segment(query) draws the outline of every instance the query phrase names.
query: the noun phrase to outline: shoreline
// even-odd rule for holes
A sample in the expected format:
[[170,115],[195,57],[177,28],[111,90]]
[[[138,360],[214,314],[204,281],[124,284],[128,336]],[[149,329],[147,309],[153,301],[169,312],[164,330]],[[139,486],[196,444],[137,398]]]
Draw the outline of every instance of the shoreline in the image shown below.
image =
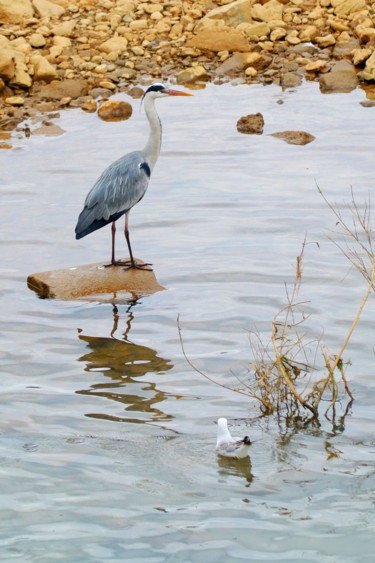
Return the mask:
[[106,99],[118,92],[126,92],[138,98],[141,94],[134,86],[165,80],[172,81],[189,88],[200,88],[208,81],[218,83],[234,80],[244,83],[279,84],[283,90],[296,87],[304,80],[319,81],[321,92],[348,92],[362,84],[371,103],[375,98],[375,5],[365,0],[321,0],[317,3],[306,0],[269,0],[263,4],[250,0],[238,0],[229,3],[197,1],[139,2],[135,0],[54,0],[19,0],[16,13],[12,12],[8,2],[0,0],[0,127],[0,131],[10,131],[27,118],[69,107],[80,107],[87,111],[97,111],[97,99]]

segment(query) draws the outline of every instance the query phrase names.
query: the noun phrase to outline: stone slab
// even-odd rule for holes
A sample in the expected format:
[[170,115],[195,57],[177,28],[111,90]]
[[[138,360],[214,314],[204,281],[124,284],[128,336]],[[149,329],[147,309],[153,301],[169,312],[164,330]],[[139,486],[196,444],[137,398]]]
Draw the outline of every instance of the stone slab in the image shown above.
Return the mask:
[[[120,298],[126,295],[139,296],[151,294],[164,289],[157,281],[153,271],[137,270],[133,269],[127,270],[120,266],[104,267],[102,262],[80,266],[37,273],[28,276],[27,283],[29,288],[37,293],[39,297],[46,298],[68,300],[102,298]],[[138,264],[143,262],[137,259]]]

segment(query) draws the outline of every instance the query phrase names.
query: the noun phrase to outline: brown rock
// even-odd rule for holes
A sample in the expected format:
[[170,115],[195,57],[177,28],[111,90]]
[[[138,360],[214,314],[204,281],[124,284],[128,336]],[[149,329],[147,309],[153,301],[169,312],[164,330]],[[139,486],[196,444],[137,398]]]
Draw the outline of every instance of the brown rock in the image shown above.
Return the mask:
[[349,92],[355,89],[358,83],[358,78],[354,66],[347,61],[343,60],[335,64],[328,73],[321,75],[319,80],[320,84],[320,89],[322,93]]
[[250,47],[248,42],[240,32],[234,29],[225,26],[221,26],[216,29],[205,29],[199,32],[188,42],[187,46],[190,47],[217,52],[221,51],[238,52],[246,52],[250,50]]
[[113,37],[109,39],[100,45],[100,50],[107,53],[113,53],[111,52],[121,53],[127,50],[128,40],[124,37],[117,36],[119,37],[117,37]]
[[82,102],[81,106],[81,109],[89,113],[93,113],[96,112],[97,108],[97,104],[95,100],[91,98]]
[[60,99],[66,97],[76,98],[87,95],[88,89],[87,82],[83,79],[68,79],[61,81],[54,81],[49,84],[42,87],[39,95],[43,98]]
[[314,136],[306,132],[302,131],[284,131],[282,132],[277,132],[272,134],[274,137],[282,139],[289,144],[298,145],[305,145],[313,141],[315,138]]
[[[89,297],[102,299],[115,298],[125,297],[127,293],[138,296],[155,293],[164,289],[157,281],[153,271],[139,270],[125,270],[120,266],[103,267],[103,262],[75,267],[32,274],[28,276],[27,281],[28,287],[42,297],[68,300],[85,298]],[[137,259],[138,264],[143,262]]]
[[28,19],[32,17],[34,13],[32,5],[30,0],[0,0],[0,21],[4,23],[22,23],[23,19]]
[[64,14],[65,10],[63,7],[53,2],[46,0],[33,0],[33,5],[36,11],[41,18],[49,17],[52,18],[59,18]]
[[195,65],[197,66],[187,68],[181,71],[177,75],[177,84],[189,83],[199,81],[203,81],[208,80],[208,74],[205,68],[201,65]]
[[334,7],[334,13],[339,16],[346,16],[354,12],[357,12],[366,8],[366,0],[333,0],[331,2]]
[[284,7],[281,3],[276,0],[270,0],[263,4],[254,4],[252,8],[252,17],[255,19],[260,20],[264,22],[269,22],[273,20],[282,20],[282,18]]
[[293,88],[294,88],[298,86],[302,83],[302,76],[299,74],[295,72],[287,72],[281,76],[281,81],[280,81],[282,89]]
[[116,100],[104,101],[98,110],[98,114],[100,118],[106,121],[119,121],[128,119],[132,113],[132,107],[129,103],[121,101]]
[[362,73],[362,77],[366,80],[371,81],[375,80],[375,51],[374,51],[371,56],[367,59],[365,67]]
[[55,67],[44,57],[39,54],[31,56],[31,61],[34,66],[34,81],[43,81],[48,83],[58,78],[58,75]]
[[245,116],[241,117],[237,122],[237,129],[240,133],[251,134],[262,134],[264,125],[264,119],[261,113],[258,112],[257,114],[252,114]]
[[32,131],[32,135],[42,135],[50,137],[62,135],[65,131],[58,125],[47,121],[37,128]]
[[15,55],[13,49],[9,46],[9,42],[5,38],[0,36],[0,77],[6,81],[10,80],[14,76],[15,72]]
[[359,46],[359,40],[353,37],[349,37],[347,41],[341,41],[337,40],[333,51],[333,55],[338,58],[345,57],[349,56],[353,50],[358,48]]
[[206,18],[216,19],[223,20],[226,24],[230,26],[235,27],[243,22],[252,22],[251,9],[251,3],[247,0],[238,0],[214,9],[209,12],[205,17]]

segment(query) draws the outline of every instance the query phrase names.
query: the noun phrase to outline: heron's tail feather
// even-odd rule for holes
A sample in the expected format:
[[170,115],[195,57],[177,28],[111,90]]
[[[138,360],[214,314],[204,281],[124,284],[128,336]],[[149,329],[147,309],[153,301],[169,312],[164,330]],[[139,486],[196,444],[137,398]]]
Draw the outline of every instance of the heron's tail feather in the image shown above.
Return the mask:
[[93,208],[87,208],[85,207],[79,216],[77,224],[75,230],[76,235],[76,239],[80,239],[93,232],[115,221],[125,214],[126,210],[112,214],[108,219],[101,218],[97,218],[97,211]]

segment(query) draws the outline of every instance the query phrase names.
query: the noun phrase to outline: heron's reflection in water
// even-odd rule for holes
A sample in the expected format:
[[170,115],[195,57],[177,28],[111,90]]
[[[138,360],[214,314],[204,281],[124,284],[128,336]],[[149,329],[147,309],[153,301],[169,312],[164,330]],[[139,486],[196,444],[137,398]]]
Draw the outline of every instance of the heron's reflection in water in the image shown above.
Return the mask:
[[132,310],[137,303],[137,299],[133,299],[126,308],[125,330],[120,339],[115,337],[121,320],[117,306],[113,304],[113,327],[109,337],[94,337],[80,334],[79,338],[87,343],[90,351],[78,359],[86,364],[85,371],[105,375],[105,380],[91,385],[89,389],[76,391],[80,394],[94,395],[112,400],[123,404],[128,415],[122,416],[116,416],[106,413],[91,413],[86,416],[111,420],[135,422],[165,421],[173,418],[154,406],[164,401],[169,395],[157,388],[156,382],[150,381],[145,381],[144,376],[151,373],[160,374],[172,369],[173,365],[170,360],[160,357],[155,350],[146,346],[134,344],[129,339],[129,334],[134,315]]

